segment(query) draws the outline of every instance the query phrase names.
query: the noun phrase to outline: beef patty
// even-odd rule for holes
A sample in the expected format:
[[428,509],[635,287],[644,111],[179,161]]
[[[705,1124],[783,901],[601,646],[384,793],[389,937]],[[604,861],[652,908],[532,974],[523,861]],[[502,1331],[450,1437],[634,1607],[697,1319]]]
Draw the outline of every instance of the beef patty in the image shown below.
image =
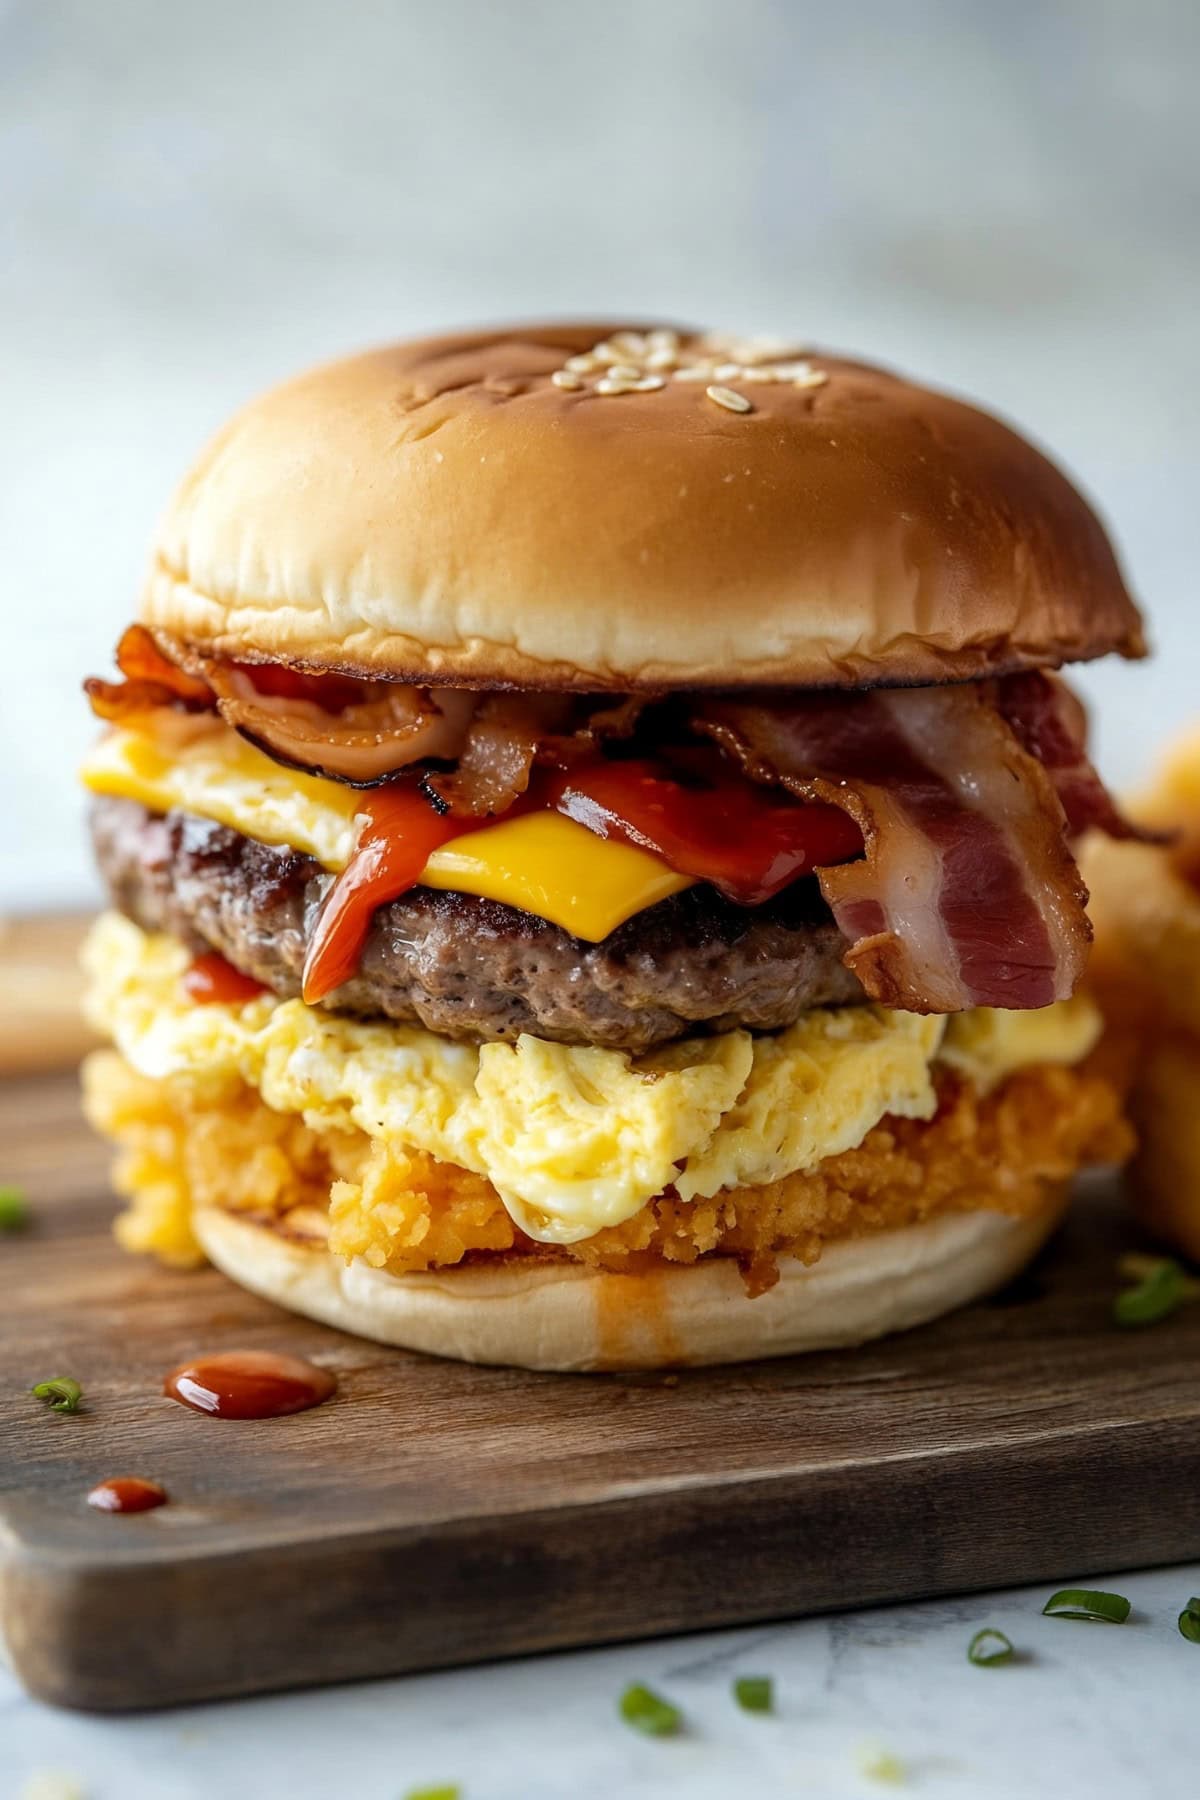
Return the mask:
[[[511,1041],[524,1031],[550,1040],[642,1051],[692,1031],[785,1027],[812,1006],[862,1001],[863,991],[841,960],[845,944],[813,882],[801,881],[761,908],[740,907],[700,884],[635,915],[598,945],[580,940],[559,927],[508,905],[479,897],[418,888],[376,910],[357,975],[322,1002],[336,1011],[419,1023],[447,1037]],[[91,825],[98,862],[115,904],[144,929],[168,931],[198,952],[213,949],[284,998],[299,995],[303,962],[319,907],[332,878],[305,854],[264,846],[221,825],[179,811],[157,816],[133,801],[105,797],[92,802]]]

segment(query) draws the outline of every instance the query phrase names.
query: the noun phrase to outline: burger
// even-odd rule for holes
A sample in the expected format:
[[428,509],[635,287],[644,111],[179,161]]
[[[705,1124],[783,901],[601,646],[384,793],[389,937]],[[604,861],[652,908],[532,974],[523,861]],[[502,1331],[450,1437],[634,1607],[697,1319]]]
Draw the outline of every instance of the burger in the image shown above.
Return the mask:
[[1085,829],[1126,830],[1088,759],[1083,708],[1055,671],[1068,660],[1144,653],[1139,618],[1097,517],[1047,458],[994,418],[876,367],[783,344],[661,327],[583,324],[485,330],[403,343],[318,369],[253,402],[214,439],[176,493],[160,526],[137,619],[118,645],[119,680],[86,683],[104,730],[84,766],[97,862],[112,901],[86,949],[89,1016],[113,1043],[85,1068],[88,1116],[116,1144],[121,1243],[181,1263],[204,1258],[278,1304],[372,1339],[481,1362],[568,1370],[720,1362],[851,1343],[928,1320],[1009,1280],[1046,1239],[1079,1167],[1128,1152],[1117,1085],[1093,1064],[1100,1015],[1077,991],[1091,934],[1073,843]]

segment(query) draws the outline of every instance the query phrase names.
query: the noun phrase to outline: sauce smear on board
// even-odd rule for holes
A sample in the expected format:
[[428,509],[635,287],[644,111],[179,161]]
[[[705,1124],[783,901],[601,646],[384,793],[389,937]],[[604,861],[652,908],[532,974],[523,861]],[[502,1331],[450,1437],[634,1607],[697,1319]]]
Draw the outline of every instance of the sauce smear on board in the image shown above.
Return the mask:
[[159,1483],[135,1476],[107,1478],[91,1489],[86,1497],[88,1505],[98,1510],[111,1513],[135,1513],[150,1510],[168,1503],[168,1493]]
[[261,1419],[297,1413],[325,1402],[336,1392],[336,1379],[327,1371],[299,1357],[265,1351],[246,1350],[215,1353],[190,1360],[165,1376],[163,1393],[185,1406],[220,1418]]

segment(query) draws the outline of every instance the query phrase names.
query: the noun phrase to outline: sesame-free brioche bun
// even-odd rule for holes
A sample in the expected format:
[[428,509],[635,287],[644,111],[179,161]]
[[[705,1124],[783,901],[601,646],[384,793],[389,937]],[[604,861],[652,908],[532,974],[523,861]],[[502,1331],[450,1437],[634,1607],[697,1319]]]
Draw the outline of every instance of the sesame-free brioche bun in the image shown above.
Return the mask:
[[514,1255],[442,1270],[396,1276],[355,1261],[347,1266],[318,1243],[298,1241],[265,1224],[209,1205],[191,1216],[196,1237],[213,1263],[240,1285],[281,1306],[366,1339],[476,1363],[568,1372],[718,1364],[854,1345],[930,1321],[1006,1284],[1034,1257],[1065,1209],[1069,1184],[1045,1182],[1045,1204],[1035,1214],[1018,1218],[987,1211],[944,1214],[921,1223],[831,1243],[815,1266],[784,1258],[776,1286],[751,1300],[732,1259],[715,1258],[640,1274],[610,1273],[575,1264]]
[[[425,682],[625,690],[641,687],[931,683],[1143,649],[1140,622],[1101,524],[1071,483],[1042,454],[993,417],[880,369],[816,352],[773,352],[680,332],[584,323],[469,332],[392,346],[317,369],[253,402],[215,438],[177,492],[159,531],[140,615],[169,648]],[[578,376],[563,365],[615,335],[618,348]],[[675,364],[708,360],[711,378],[679,379]],[[644,385],[619,392],[624,364]]]

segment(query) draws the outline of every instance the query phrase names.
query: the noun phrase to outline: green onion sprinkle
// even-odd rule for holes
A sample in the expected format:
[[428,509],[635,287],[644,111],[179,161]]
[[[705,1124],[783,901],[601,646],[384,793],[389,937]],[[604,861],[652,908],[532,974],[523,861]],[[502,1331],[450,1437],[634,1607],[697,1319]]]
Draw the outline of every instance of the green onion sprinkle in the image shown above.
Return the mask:
[[1043,1608],[1043,1614],[1047,1616],[1120,1624],[1127,1620],[1130,1612],[1130,1601],[1123,1596],[1099,1590],[1065,1589],[1053,1594]]
[[56,1413],[70,1414],[79,1413],[83,1392],[81,1385],[72,1378],[54,1378],[36,1384],[31,1390],[32,1394],[43,1401]]
[[23,1190],[15,1185],[5,1184],[0,1186],[0,1232],[14,1232],[22,1230],[29,1224],[30,1212],[26,1196]]
[[1160,1322],[1175,1311],[1185,1297],[1187,1284],[1183,1269],[1173,1259],[1163,1258],[1148,1265],[1140,1280],[1117,1295],[1113,1305],[1113,1317],[1116,1324],[1123,1327],[1144,1327]]
[[1200,1645],[1200,1597],[1191,1597],[1178,1617],[1178,1628],[1181,1635],[1190,1642]]
[[773,1709],[773,1684],[770,1677],[760,1676],[742,1676],[734,1680],[733,1695],[738,1706],[747,1712],[770,1713]]
[[644,1685],[635,1683],[628,1686],[620,1696],[618,1708],[621,1718],[631,1727],[651,1736],[675,1735],[682,1726],[682,1715],[679,1709]]
[[976,1666],[987,1667],[1000,1665],[1011,1661],[1015,1654],[1013,1645],[1004,1633],[994,1628],[983,1628],[972,1637],[968,1646],[967,1655],[969,1662]]

